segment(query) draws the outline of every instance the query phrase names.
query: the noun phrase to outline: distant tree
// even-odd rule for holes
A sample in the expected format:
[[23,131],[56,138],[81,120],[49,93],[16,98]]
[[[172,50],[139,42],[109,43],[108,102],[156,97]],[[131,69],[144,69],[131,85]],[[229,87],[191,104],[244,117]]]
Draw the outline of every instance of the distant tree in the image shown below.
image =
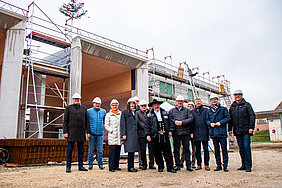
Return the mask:
[[79,19],[83,16],[86,15],[87,11],[88,10],[83,10],[84,3],[83,2],[79,2],[76,0],[71,0],[68,4],[64,3],[59,9],[59,11],[65,15],[65,16],[69,18],[68,20]]

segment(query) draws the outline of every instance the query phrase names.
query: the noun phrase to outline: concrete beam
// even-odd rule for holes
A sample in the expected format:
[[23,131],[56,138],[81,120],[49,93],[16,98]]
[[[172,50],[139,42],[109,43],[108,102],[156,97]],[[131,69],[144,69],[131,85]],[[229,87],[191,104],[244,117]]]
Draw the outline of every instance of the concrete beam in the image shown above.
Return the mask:
[[72,44],[71,62],[70,71],[70,75],[69,96],[69,104],[73,103],[72,102],[72,95],[77,92],[81,94],[82,73],[82,56],[81,43],[80,38],[77,37],[73,39]]
[[19,113],[20,88],[21,80],[23,53],[24,46],[25,30],[26,22],[23,20],[17,24],[7,31],[6,36],[4,53],[1,79],[0,94],[0,131],[0,138],[17,138],[17,129]]
[[140,66],[140,67],[136,69],[136,95],[141,99],[139,100],[143,99],[147,101],[147,103],[149,102],[148,89],[149,76],[148,73],[148,65],[149,64],[145,63],[144,64]]

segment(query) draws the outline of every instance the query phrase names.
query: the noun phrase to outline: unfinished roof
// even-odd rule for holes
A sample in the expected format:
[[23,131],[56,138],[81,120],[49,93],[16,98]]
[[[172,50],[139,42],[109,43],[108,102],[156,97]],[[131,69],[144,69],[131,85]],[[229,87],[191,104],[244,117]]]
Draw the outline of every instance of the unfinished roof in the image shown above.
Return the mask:
[[141,66],[143,64],[147,62],[147,60],[137,56],[139,52],[136,52],[136,56],[133,55],[115,48],[111,47],[111,44],[107,45],[87,39],[80,37],[81,43],[82,52],[88,54],[104,59],[110,61],[133,68],[137,68]]
[[21,21],[26,19],[26,17],[19,15],[19,14],[8,11],[1,8],[0,9],[0,28],[3,29],[7,30],[16,25],[17,23],[21,22]]

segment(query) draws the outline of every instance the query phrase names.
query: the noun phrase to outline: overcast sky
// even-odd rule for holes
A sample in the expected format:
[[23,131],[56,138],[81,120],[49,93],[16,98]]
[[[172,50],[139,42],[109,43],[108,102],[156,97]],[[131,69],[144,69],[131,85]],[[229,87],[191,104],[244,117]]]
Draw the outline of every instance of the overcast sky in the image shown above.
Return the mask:
[[[282,0],[179,0],[102,0],[84,0],[85,5],[89,18],[85,17],[74,23],[75,26],[143,50],[154,47],[156,58],[162,60],[166,56],[171,55],[174,63],[178,66],[179,62],[187,61],[191,67],[200,67],[200,73],[210,71],[212,77],[224,74],[231,83],[231,90],[233,91],[239,88],[243,91],[245,99],[253,105],[255,111],[272,110],[279,104],[282,98]],[[36,0],[35,2],[57,23],[64,25],[64,17],[57,9],[67,0]],[[15,0],[6,1],[26,9],[31,1]]]

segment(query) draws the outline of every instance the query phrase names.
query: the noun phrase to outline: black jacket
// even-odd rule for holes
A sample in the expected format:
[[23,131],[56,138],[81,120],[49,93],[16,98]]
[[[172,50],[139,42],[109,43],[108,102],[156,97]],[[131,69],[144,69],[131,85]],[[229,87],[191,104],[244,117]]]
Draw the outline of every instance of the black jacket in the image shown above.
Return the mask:
[[[146,136],[151,136],[149,137],[155,138],[157,137],[159,124],[157,117],[153,109],[147,114],[147,120],[145,124],[145,132]],[[169,121],[168,112],[161,108],[160,109],[160,110],[162,118],[165,128],[165,135],[168,136],[169,132],[172,132],[172,130],[170,126],[169,125]]]
[[250,103],[246,102],[243,98],[240,103],[237,103],[235,100],[232,104],[229,111],[231,119],[230,123],[229,121],[228,129],[230,132],[233,128],[234,135],[247,134],[249,134],[249,129],[254,129],[255,127],[255,121],[256,117],[253,109]]
[[135,113],[137,114],[138,130],[138,138],[144,138],[146,137],[145,132],[145,123],[147,119],[147,113],[142,112],[144,111],[139,110]]
[[[193,134],[194,130],[193,129],[193,117],[191,112],[192,111],[187,108],[183,107],[180,111],[179,109],[175,107],[169,111],[169,115],[170,127],[171,127],[173,131],[173,135],[188,135]],[[177,126],[175,125],[175,121],[182,121],[182,126]]]
[[196,141],[208,141],[209,139],[209,129],[207,125],[206,124],[206,114],[208,109],[206,107],[202,106],[201,106],[198,112],[197,108],[195,108],[192,110],[192,114],[194,119],[193,126],[194,124],[194,136],[193,140]]
[[86,107],[79,105],[75,105],[73,104],[66,107],[64,115],[63,130],[63,134],[68,133],[68,137],[67,140],[70,141],[77,141],[81,142],[86,140],[86,133],[90,134],[90,126],[88,114]]
[[128,152],[137,152],[138,150],[138,143],[137,124],[137,119],[136,110],[134,116],[131,112],[131,115],[129,116],[126,111],[125,109],[122,113],[121,118],[120,126],[121,130],[121,136],[125,136],[127,137],[126,140],[123,141],[125,147],[125,151]]

